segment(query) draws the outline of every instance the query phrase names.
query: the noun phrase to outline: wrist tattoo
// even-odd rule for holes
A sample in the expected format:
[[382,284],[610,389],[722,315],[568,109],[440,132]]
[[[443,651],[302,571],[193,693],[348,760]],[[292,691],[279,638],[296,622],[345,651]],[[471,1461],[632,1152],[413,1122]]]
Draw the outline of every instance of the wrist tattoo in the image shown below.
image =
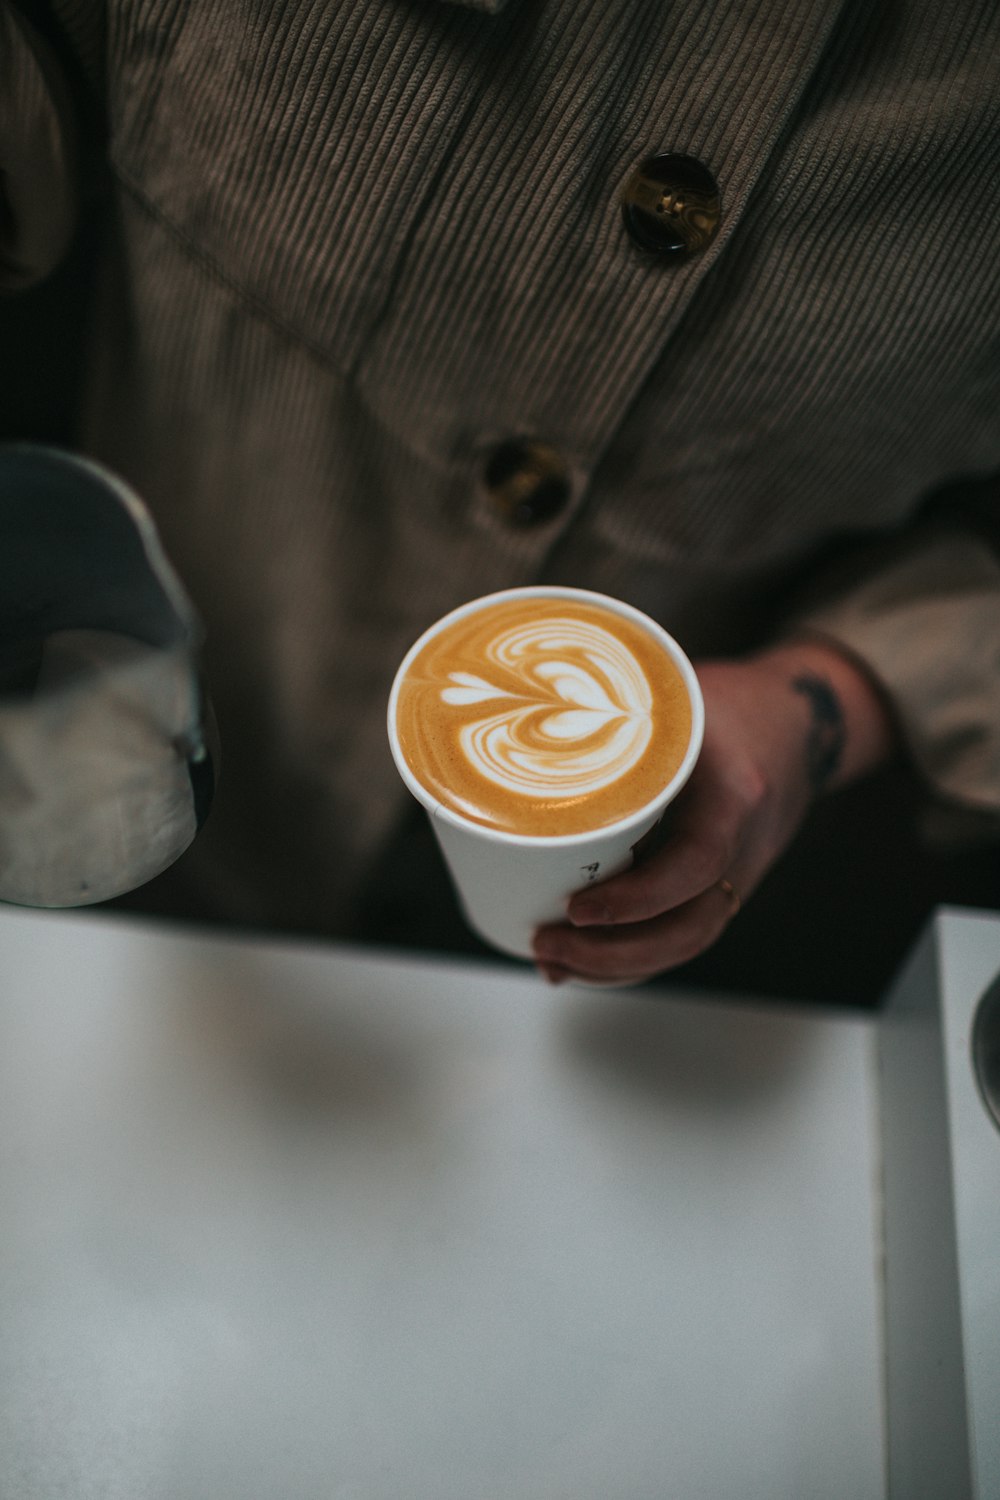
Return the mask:
[[846,725],[840,700],[828,681],[810,672],[793,678],[791,687],[807,699],[810,711],[810,722],[806,746],[807,776],[814,796],[818,796],[828,786],[840,767],[846,740]]

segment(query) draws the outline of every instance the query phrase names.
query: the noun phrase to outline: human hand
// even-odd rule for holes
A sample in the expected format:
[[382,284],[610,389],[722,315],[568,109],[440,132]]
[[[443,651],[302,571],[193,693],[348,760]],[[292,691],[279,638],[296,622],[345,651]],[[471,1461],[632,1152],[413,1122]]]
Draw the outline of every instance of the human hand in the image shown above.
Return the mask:
[[705,701],[706,725],[702,754],[688,784],[668,813],[665,837],[629,870],[571,898],[567,923],[541,927],[534,940],[540,972],[553,984],[574,976],[609,983],[637,982],[690,960],[713,944],[795,836],[814,798],[875,768],[892,750],[892,726],[880,693],[862,668],[835,647],[815,639],[788,643],[746,660],[702,663],[697,669]]

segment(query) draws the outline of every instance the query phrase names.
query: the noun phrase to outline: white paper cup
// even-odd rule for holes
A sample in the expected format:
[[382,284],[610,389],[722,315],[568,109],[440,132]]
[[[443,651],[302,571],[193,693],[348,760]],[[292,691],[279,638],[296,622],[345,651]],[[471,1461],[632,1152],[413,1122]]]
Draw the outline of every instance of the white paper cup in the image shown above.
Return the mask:
[[[388,731],[393,758],[404,783],[428,813],[469,924],[487,943],[518,957],[532,957],[532,936],[540,925],[565,920],[568,898],[579,889],[606,879],[632,865],[634,847],[652,829],[689,778],[700,752],[704,728],[704,704],[693,666],[677,643],[660,625],[630,605],[595,592],[560,586],[532,586],[502,591],[470,601],[440,619],[413,644],[398,668],[389,698]],[[690,699],[692,724],[688,748],[674,776],[653,799],[621,820],[592,831],[554,836],[525,835],[497,830],[472,821],[446,806],[415,777],[402,752],[396,726],[396,711],[401,685],[412,662],[429,641],[456,621],[501,601],[532,598],[572,600],[597,606],[625,617],[646,630],[662,647],[680,673]]]

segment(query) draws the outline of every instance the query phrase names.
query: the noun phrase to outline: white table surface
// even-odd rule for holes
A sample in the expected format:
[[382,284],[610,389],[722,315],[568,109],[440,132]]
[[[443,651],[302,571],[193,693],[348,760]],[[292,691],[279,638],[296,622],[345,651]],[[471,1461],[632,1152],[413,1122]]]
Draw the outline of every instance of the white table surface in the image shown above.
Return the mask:
[[872,1021],[864,1015],[706,999],[547,988],[527,970],[326,947],[213,938],[110,916],[4,910],[0,911],[0,1488],[4,1500],[606,1500],[864,1500],[885,1495]]

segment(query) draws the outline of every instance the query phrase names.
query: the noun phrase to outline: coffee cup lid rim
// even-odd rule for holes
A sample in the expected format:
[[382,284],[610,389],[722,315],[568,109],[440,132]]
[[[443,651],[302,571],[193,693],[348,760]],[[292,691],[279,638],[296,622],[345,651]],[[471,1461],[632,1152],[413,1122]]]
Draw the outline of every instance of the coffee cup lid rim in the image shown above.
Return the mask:
[[[548,849],[581,847],[594,840],[633,829],[647,831],[659,810],[665,810],[689,779],[701,750],[704,732],[704,701],[694,667],[680,645],[662,625],[631,604],[596,591],[564,585],[527,585],[509,588],[472,599],[441,616],[414,641],[397,668],[390,693],[387,718],[390,747],[398,771],[405,785],[431,816],[461,829],[475,831],[485,839],[520,847],[535,846]],[[528,597],[567,598],[593,603],[619,613],[649,630],[665,647],[683,677],[690,698],[692,715],[691,732],[685,754],[673,777],[656,796],[617,821],[581,832],[551,835],[523,834],[495,828],[467,817],[448,807],[423,786],[405,759],[395,731],[395,712],[402,681],[409,667],[426,643],[454,621],[505,600]]]

